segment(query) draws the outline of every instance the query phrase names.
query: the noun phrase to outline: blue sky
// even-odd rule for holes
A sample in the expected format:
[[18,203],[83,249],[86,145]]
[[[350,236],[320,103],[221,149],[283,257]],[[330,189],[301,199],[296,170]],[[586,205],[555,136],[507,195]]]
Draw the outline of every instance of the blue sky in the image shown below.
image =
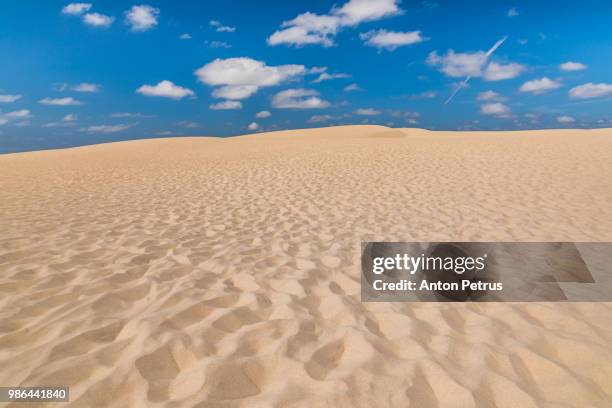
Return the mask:
[[[424,1],[364,0],[268,2],[240,1],[215,2],[189,1],[154,1],[131,3],[124,1],[70,2],[29,0],[2,3],[0,17],[0,152],[31,150],[138,138],[189,135],[226,136],[260,131],[361,123],[434,129],[508,130],[571,127],[612,127],[612,30],[610,26],[612,3],[607,1],[543,1]],[[490,56],[486,54],[494,44],[506,38]],[[461,87],[450,103],[446,103],[457,87]]]

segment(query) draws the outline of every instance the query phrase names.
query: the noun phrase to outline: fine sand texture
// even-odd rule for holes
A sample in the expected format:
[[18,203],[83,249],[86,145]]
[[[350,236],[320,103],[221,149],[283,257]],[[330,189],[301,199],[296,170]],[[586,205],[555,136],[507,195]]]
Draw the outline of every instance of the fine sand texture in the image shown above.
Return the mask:
[[132,141],[60,150],[0,155],[0,386],[69,385],[71,403],[52,406],[85,407],[606,407],[612,406],[612,303],[361,303],[359,253],[360,241],[612,241],[612,130],[557,130],[514,132],[435,132],[374,126],[353,126],[268,133],[228,138],[184,138]]

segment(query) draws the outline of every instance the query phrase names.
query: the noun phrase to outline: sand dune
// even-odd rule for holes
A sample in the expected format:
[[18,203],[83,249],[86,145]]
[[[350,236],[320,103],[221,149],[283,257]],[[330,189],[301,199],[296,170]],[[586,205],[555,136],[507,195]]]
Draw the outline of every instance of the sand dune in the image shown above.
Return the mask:
[[612,130],[454,133],[366,126],[355,126],[270,133],[224,139],[208,138],[155,139],[0,156],[0,385],[69,384],[72,402],[61,406],[166,407],[478,407],[612,407],[612,303],[454,304],[428,303],[361,303],[358,255],[360,240],[478,241],[612,241]]

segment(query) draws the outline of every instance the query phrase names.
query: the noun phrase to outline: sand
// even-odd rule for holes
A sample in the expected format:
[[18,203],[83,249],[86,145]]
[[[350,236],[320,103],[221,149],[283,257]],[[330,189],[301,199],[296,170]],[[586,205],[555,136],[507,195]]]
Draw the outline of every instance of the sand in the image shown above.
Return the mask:
[[184,138],[132,141],[60,150],[0,155],[0,385],[70,385],[71,407],[481,407],[612,407],[612,303],[361,303],[358,256],[360,240],[479,241],[612,241],[612,130],[552,130],[548,131],[459,133],[365,126],[355,126],[270,133],[230,138]]

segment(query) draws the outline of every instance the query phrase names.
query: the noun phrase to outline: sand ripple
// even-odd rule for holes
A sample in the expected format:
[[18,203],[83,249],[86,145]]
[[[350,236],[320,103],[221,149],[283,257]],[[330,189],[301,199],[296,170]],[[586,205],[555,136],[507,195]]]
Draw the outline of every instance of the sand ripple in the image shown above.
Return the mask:
[[159,407],[369,407],[373,406],[420,407],[612,407],[612,303],[450,304],[360,302],[358,254],[360,240],[489,240],[612,241],[612,133],[608,131],[560,131],[495,134],[456,134],[362,126],[256,135],[230,139],[195,138],[136,141],[72,149],[0,156],[0,385],[69,384],[72,406]]

